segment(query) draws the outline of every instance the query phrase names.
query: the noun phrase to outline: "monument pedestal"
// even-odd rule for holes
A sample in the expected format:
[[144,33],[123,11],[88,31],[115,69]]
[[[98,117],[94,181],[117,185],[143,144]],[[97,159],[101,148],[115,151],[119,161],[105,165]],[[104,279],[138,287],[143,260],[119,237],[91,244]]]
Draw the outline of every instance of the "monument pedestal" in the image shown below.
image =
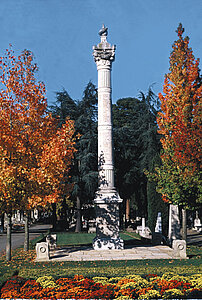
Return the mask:
[[93,241],[93,247],[95,250],[124,249],[124,244],[123,240],[119,237],[119,205],[122,201],[117,192],[115,191],[105,191],[101,190],[96,193],[96,199],[94,200],[96,211],[96,237]]

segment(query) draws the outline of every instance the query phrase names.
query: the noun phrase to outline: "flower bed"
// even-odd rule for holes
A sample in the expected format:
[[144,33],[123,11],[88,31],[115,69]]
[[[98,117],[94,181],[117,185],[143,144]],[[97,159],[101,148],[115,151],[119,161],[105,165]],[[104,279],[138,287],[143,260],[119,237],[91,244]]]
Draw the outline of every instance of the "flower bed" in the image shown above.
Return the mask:
[[55,279],[51,276],[38,277],[37,279],[28,279],[28,280],[18,276],[14,276],[7,280],[1,289],[0,297],[10,299],[17,298],[30,299],[112,299],[159,299],[157,298],[166,299],[174,298],[177,299],[194,298],[198,299],[202,298],[202,278],[201,274],[197,274],[189,276],[181,276],[167,273],[160,277],[154,274],[150,274],[145,277],[144,278],[138,275],[130,275],[123,277],[94,277],[91,279],[85,278],[81,275],[75,275],[74,278],[63,278]]

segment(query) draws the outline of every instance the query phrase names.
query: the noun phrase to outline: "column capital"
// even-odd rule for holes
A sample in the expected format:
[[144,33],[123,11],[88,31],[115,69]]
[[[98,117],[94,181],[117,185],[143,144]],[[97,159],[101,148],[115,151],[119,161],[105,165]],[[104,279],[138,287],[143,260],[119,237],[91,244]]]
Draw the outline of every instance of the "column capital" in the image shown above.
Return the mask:
[[98,71],[100,69],[106,69],[111,70],[112,62],[111,60],[105,60],[100,57],[101,56],[97,56],[95,57],[94,55],[94,60],[97,66]]
[[111,65],[111,61],[112,63],[115,59],[115,51],[116,47],[115,45],[111,45],[107,40],[108,28],[107,28],[103,25],[101,30],[99,32],[100,38],[101,36],[101,41],[97,46],[93,46],[93,56],[96,63],[98,66],[98,63],[104,66],[105,65]]

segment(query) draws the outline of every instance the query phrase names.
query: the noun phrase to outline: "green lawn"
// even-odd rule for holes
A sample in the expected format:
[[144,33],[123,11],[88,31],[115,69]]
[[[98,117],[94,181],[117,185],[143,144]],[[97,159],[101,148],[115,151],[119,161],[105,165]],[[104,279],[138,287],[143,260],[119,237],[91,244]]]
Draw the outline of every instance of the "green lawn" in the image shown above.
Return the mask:
[[68,276],[72,277],[76,274],[81,274],[88,277],[101,276],[108,276],[113,277],[121,275],[136,274],[142,275],[151,274],[157,274],[161,275],[167,272],[186,275],[202,273],[202,264],[201,255],[202,250],[198,247],[190,247],[188,250],[188,256],[191,252],[191,259],[187,260],[144,260],[104,261],[68,262],[35,262],[35,250],[30,250],[26,254],[22,248],[12,251],[12,262],[7,262],[4,255],[0,257],[0,285],[9,277],[13,275],[14,273],[26,278],[38,278],[39,276],[50,275],[56,278]]
[[[81,245],[92,244],[94,237],[95,239],[96,234],[94,233],[67,233],[63,232],[65,233],[57,233],[57,245],[60,246],[66,246],[75,245],[73,246],[79,245],[77,246]],[[130,243],[138,244],[141,242],[141,238],[138,234],[134,233],[130,233],[124,232],[125,233],[120,233],[120,237],[127,243],[132,242]]]
[[[202,273],[202,249],[199,247],[192,246],[187,248],[187,253],[190,259],[186,260],[144,260],[104,261],[68,262],[35,262],[35,248],[25,253],[22,247],[12,251],[12,261],[8,262],[5,259],[5,255],[0,256],[0,286],[8,278],[14,274],[17,274],[26,278],[38,278],[39,276],[50,275],[56,278],[68,276],[72,277],[76,274],[80,274],[87,277],[102,276],[108,276],[113,277],[121,275],[136,274],[142,275],[151,274],[156,274],[161,275],[167,272],[171,272],[177,274],[186,275]],[[69,239],[75,243],[78,238],[80,243],[84,243],[91,242],[95,235],[82,233],[83,234],[73,234],[67,233],[62,236],[61,232],[58,236],[58,241],[65,241],[65,245]],[[121,237],[130,242],[141,242],[140,237],[129,233],[122,233]]]

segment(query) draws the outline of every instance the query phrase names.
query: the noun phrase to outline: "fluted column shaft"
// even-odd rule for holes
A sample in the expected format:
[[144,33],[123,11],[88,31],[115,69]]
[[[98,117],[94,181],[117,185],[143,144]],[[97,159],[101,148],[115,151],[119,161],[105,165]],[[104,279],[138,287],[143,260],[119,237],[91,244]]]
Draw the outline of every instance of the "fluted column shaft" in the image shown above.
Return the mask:
[[113,155],[113,148],[112,125],[111,98],[111,62],[107,62],[101,59],[97,64],[98,76],[98,156],[99,178],[99,189],[114,189],[114,178]]

